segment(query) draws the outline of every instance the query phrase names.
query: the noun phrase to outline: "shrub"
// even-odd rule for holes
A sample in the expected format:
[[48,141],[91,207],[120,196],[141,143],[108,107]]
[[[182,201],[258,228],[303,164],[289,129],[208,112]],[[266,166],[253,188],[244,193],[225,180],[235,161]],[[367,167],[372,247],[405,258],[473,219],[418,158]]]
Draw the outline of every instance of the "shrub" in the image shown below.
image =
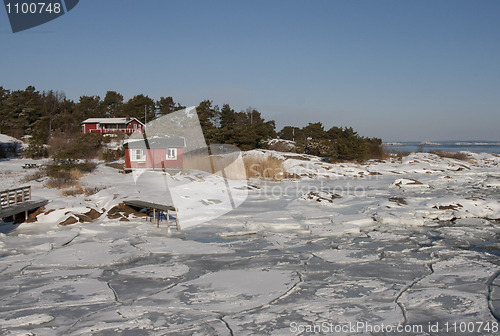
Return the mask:
[[81,163],[57,163],[46,166],[47,176],[53,178],[61,178],[71,180],[75,180],[81,178],[83,175],[83,173],[87,173],[92,171],[96,168],[96,164],[90,161],[86,161]]
[[64,196],[75,196],[80,195],[85,193],[84,189],[79,185],[76,185],[72,187],[64,190],[62,192],[63,197]]
[[68,150],[72,145],[72,141],[70,136],[63,135],[62,133],[56,133],[48,140],[48,144],[47,149],[48,155],[53,157],[55,155],[60,152]]
[[71,180],[66,178],[51,178],[47,181],[46,185],[48,188],[57,189],[65,189],[73,187],[77,185],[79,183],[75,180]]
[[102,190],[106,189],[106,187],[101,186],[97,186],[95,187],[88,187],[84,188],[84,192],[85,196],[90,196],[95,194]]
[[269,142],[268,149],[281,152],[295,152],[296,148],[295,143],[287,140],[273,139],[274,141]]
[[463,152],[448,152],[440,150],[433,150],[435,151],[430,151],[430,153],[437,155],[442,158],[450,158],[452,159],[465,161],[469,158],[467,154]]
[[403,158],[411,154],[409,151],[399,151],[401,152],[397,152],[397,154],[396,154],[399,161],[402,161]]
[[350,127],[333,127],[325,131],[321,123],[311,123],[302,129],[286,126],[279,134],[282,139],[295,139],[296,143],[296,152],[320,156],[326,158],[331,162],[339,161],[364,161],[370,159],[384,159],[386,156],[382,147],[382,139],[362,137]]
[[117,153],[117,151],[109,149],[107,149],[102,152],[102,159],[107,162],[110,162],[116,159]]
[[83,187],[78,184],[76,184],[62,191],[62,195],[65,196],[74,196],[81,195],[90,196],[95,194],[101,190],[105,189],[105,187]]
[[46,170],[44,168],[40,168],[27,174],[19,181],[22,183],[24,183],[29,182],[34,180],[38,180],[43,178],[47,176]]
[[[77,186],[80,178],[84,176],[84,173],[90,172],[97,167],[95,163],[88,161],[81,163],[63,163],[47,165],[45,170],[48,177],[51,177],[47,183],[47,188],[65,189]],[[69,191],[69,193],[76,193],[76,191]]]
[[374,159],[381,160],[387,158],[388,154],[389,153],[386,153],[382,145],[382,140],[378,138],[373,138],[364,140],[368,142],[369,149],[368,152],[368,158],[370,159]]
[[317,140],[311,139],[313,140],[306,140],[304,144],[304,153],[317,156],[326,157],[336,157],[338,153],[337,152],[335,146],[333,146],[331,141],[323,139]]
[[65,136],[61,134],[52,137],[49,141],[49,153],[54,160],[62,163],[67,162],[73,162],[77,160],[89,160],[98,157],[102,148],[103,140],[103,136],[98,134],[82,134],[70,136]]
[[41,142],[36,140],[32,140],[27,147],[24,152],[24,155],[26,158],[37,159],[43,158],[48,156],[48,152],[46,146]]

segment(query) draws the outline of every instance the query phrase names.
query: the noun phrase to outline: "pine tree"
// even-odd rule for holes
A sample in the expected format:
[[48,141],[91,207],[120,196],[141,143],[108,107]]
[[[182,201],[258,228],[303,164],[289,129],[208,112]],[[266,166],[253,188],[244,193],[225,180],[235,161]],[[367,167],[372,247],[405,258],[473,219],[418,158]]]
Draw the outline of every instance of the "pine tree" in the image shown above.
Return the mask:
[[78,102],[75,107],[75,112],[78,118],[82,121],[88,118],[100,118],[105,117],[105,113],[102,102],[99,96],[81,96]]
[[321,122],[316,122],[318,123],[309,123],[309,125],[303,128],[302,131],[306,139],[309,138],[317,140],[324,139],[326,136],[323,126]]
[[117,117],[122,115],[123,100],[123,96],[120,94],[114,91],[107,91],[107,92],[103,101],[105,116],[108,117]]
[[18,138],[30,132],[30,129],[33,123],[37,121],[43,114],[42,107],[42,101],[40,93],[32,86],[28,86],[25,90],[12,91],[11,94],[4,99],[2,105],[2,130],[7,134]]
[[166,115],[171,113],[186,108],[178,103],[174,102],[173,98],[169,96],[170,97],[160,97],[160,98],[156,103],[157,112],[158,116],[161,116]]
[[43,103],[43,115],[46,119],[47,117],[48,125],[47,124],[49,136],[54,130],[53,121],[61,111],[60,112],[60,108],[62,104],[65,99],[64,93],[57,91],[53,91],[51,90],[47,92],[43,92],[41,99]]
[[[155,110],[156,106],[154,100],[149,97],[142,94],[139,94],[130,99],[123,105],[122,112],[122,116],[127,116],[136,118],[142,122],[149,122],[155,119],[156,115]],[[144,118],[146,113],[146,119]]]
[[217,144],[218,136],[218,130],[216,126],[219,124],[219,110],[217,106],[212,106],[212,101],[208,100],[204,100],[198,105],[196,109],[198,116],[199,121],[207,144]]

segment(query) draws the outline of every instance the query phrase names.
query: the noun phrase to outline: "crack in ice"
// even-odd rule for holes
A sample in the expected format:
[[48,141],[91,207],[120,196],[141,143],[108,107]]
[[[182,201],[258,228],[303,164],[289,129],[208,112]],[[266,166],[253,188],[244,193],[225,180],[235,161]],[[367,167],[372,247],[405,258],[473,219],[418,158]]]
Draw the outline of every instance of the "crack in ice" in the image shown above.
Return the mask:
[[499,286],[494,285],[495,280],[500,276],[500,270],[499,270],[491,276],[487,283],[488,289],[488,294],[487,298],[488,304],[488,308],[492,316],[498,321],[500,321],[500,312],[496,312],[493,306],[492,299],[493,286],[497,287]]
[[225,325],[229,332],[230,336],[234,336],[234,333],[228,322],[224,320],[224,317],[227,315],[221,315],[223,316],[219,317],[219,320]]
[[422,276],[413,280],[410,284],[406,286],[399,292],[394,301],[398,306],[401,309],[404,321],[403,321],[402,325],[406,325],[408,323],[408,319],[407,314],[408,312],[405,307],[404,304],[400,303],[399,300],[403,294],[407,292],[409,290],[419,282],[423,280],[425,278],[435,273],[432,264],[435,262],[432,262],[425,265],[430,269],[430,273]]

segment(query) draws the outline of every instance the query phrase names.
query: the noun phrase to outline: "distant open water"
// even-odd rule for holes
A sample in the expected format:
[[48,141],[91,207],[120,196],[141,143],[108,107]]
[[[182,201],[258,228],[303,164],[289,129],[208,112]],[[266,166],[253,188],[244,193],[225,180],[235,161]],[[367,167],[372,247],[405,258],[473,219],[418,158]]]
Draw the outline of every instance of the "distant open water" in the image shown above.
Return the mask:
[[386,143],[384,144],[387,149],[402,152],[419,152],[417,151],[429,152],[435,150],[440,150],[450,152],[468,151],[482,153],[482,152],[500,154],[500,142],[484,141],[451,141],[437,142],[437,141],[432,144],[425,144],[421,145],[421,142],[402,142]]

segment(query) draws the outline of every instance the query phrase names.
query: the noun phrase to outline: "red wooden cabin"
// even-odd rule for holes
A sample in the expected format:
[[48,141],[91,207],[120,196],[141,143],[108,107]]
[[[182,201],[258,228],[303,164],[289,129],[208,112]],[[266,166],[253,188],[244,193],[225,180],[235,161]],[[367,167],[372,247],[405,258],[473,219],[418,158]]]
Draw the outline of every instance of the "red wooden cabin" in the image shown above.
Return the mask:
[[125,169],[183,169],[183,150],[185,146],[185,142],[183,138],[155,138],[148,140],[140,140],[130,141],[124,145],[125,157]]
[[105,134],[114,134],[122,132],[129,135],[135,132],[141,132],[144,127],[144,124],[135,118],[89,118],[82,122],[82,133]]

